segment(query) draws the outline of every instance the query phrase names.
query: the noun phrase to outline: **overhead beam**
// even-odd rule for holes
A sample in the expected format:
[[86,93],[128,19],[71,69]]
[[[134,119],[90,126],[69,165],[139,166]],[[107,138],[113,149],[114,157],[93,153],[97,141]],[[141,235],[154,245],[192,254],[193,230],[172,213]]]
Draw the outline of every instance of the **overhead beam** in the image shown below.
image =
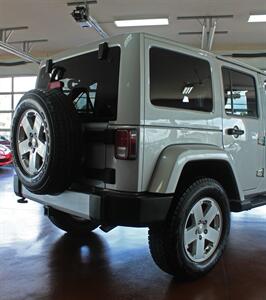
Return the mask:
[[229,52],[231,53],[225,52],[227,53],[222,53],[219,55],[232,57],[239,58],[258,58],[265,57],[266,59],[266,52]]
[[67,5],[69,6],[73,6],[84,5],[93,4],[97,4],[97,1],[96,0],[92,0],[90,1],[84,1],[68,2]]
[[209,18],[215,19],[228,18],[232,18],[235,16],[233,15],[204,15],[202,16],[178,16],[177,19],[180,20],[185,20],[202,19],[211,19]]
[[0,28],[0,39],[1,41],[7,43],[10,38],[15,31],[28,29],[30,27],[26,26],[20,26],[18,27],[12,27]]
[[[189,32],[180,32],[177,34],[182,35],[202,35],[202,31],[198,31],[192,32],[193,31]],[[228,31],[215,31],[215,34],[228,34]]]
[[226,34],[229,32],[227,31],[216,31],[218,19],[234,18],[234,15],[204,15],[202,16],[181,16],[177,17],[177,20],[196,20],[201,24],[202,28],[201,32],[181,32],[178,34],[183,35],[196,35],[200,34],[201,36],[201,47],[202,49],[206,49],[210,51],[212,49],[215,33],[220,34]]
[[36,39],[34,40],[29,40],[13,41],[8,43],[11,44],[21,44],[22,48],[22,51],[27,53],[30,52],[34,44],[38,43],[47,42],[48,42],[48,39]]
[[205,19],[202,25],[202,32],[201,45],[201,49],[205,48],[204,47],[205,40],[207,29],[207,23]]
[[96,20],[91,16],[89,16],[89,21],[91,25],[99,35],[103,38],[108,38],[109,36],[109,34],[105,32]]
[[29,54],[19,50],[11,45],[8,44],[0,41],[0,50],[1,50],[19,57],[27,61],[39,64],[41,63],[41,60],[34,57]]
[[10,27],[0,28],[0,30],[7,30],[5,31],[14,30],[25,30],[30,28],[27,26],[19,26],[17,27]]
[[36,39],[32,40],[22,40],[9,42],[9,44],[17,44],[25,42],[34,43],[44,42],[48,42],[48,39]]
[[214,37],[217,25],[217,21],[215,20],[210,20],[210,29],[208,35],[207,45],[207,49],[210,51],[212,49],[213,41],[214,41]]

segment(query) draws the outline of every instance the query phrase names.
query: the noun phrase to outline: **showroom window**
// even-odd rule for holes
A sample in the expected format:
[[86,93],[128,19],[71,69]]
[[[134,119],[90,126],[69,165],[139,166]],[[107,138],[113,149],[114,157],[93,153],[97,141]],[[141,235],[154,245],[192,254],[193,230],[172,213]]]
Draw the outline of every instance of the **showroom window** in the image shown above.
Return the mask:
[[150,100],[153,105],[180,109],[204,111],[209,113],[213,108],[213,104],[212,85],[210,64],[205,60],[199,58],[169,50],[154,47],[150,49]]
[[11,123],[14,111],[17,104],[24,93],[29,90],[35,87],[36,76],[17,76],[15,77],[0,77],[0,135],[5,137],[10,138],[10,133]]

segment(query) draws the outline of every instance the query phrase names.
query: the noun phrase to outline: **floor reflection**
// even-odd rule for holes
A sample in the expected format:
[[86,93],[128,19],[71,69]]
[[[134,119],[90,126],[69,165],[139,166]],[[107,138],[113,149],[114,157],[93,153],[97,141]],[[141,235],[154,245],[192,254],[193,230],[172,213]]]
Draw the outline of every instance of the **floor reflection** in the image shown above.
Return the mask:
[[103,239],[95,233],[91,233],[87,238],[78,238],[72,237],[66,234],[61,237],[55,244],[50,253],[49,267],[51,271],[50,278],[51,292],[50,299],[66,299],[67,296],[70,299],[85,299],[89,296],[90,300],[92,298],[105,299],[108,295],[109,286],[112,279],[112,274],[110,270],[108,259],[108,249]]
[[265,299],[266,289],[265,285],[266,267],[266,208],[258,208],[254,210],[237,214],[232,214],[232,226],[228,246],[222,259],[212,272],[199,280],[188,282],[177,280],[159,270],[153,262],[149,253],[147,238],[147,229],[139,229],[118,227],[106,234],[98,229],[83,239],[70,236],[53,226],[43,214],[43,208],[36,203],[20,204],[16,202],[17,197],[12,193],[12,168],[0,169],[0,300],[43,299],[61,300],[76,299],[80,300],[87,299],[145,299],[157,300],[180,299],[185,300],[248,299]]

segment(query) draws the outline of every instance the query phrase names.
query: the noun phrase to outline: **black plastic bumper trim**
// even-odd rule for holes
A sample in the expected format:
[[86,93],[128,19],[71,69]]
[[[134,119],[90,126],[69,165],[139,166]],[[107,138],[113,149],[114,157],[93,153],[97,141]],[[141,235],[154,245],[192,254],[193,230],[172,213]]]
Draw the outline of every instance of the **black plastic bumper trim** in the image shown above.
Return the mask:
[[104,191],[98,194],[102,197],[100,201],[94,200],[90,202],[90,214],[93,219],[101,224],[131,226],[148,226],[165,220],[169,211],[173,198],[173,194],[159,194],[161,195],[150,193],[132,193],[109,191]]
[[[97,195],[100,197],[91,197],[89,204],[89,218],[102,225],[119,226],[144,227],[153,225],[153,224],[165,221],[173,200],[174,194],[160,194],[144,192],[145,193],[133,193],[114,191],[96,189],[94,192],[84,191],[81,192],[85,194]],[[14,175],[14,191],[17,196],[22,197],[22,185],[17,176],[18,175]],[[76,191],[80,193],[81,191],[76,189]]]

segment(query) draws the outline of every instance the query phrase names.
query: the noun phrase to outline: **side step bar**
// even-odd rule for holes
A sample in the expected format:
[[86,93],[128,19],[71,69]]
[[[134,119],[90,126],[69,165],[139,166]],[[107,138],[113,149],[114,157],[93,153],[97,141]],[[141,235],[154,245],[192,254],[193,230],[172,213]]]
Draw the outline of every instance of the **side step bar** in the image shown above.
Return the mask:
[[240,201],[234,200],[230,202],[231,210],[234,212],[239,212],[249,210],[258,207],[266,205],[266,195],[255,195],[257,196],[245,197],[247,198],[243,201]]

